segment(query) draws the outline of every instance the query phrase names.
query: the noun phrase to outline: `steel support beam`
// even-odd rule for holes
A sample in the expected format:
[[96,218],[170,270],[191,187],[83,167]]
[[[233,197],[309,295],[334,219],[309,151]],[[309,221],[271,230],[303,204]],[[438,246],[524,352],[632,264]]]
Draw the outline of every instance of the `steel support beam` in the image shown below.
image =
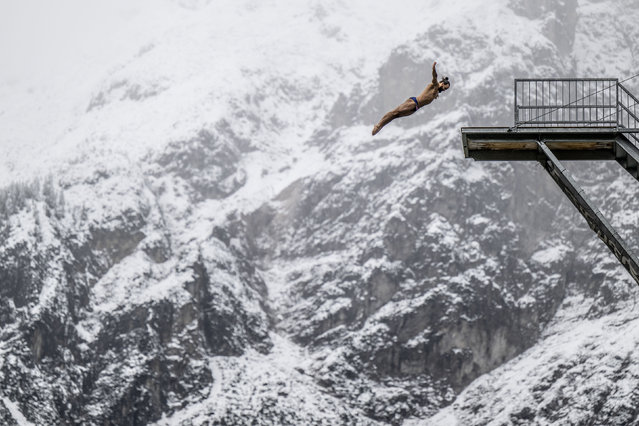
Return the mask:
[[589,226],[606,245],[619,261],[628,271],[634,280],[639,284],[639,262],[635,256],[629,250],[627,245],[601,213],[587,198],[584,192],[569,175],[566,168],[564,167],[543,141],[537,141],[539,151],[541,155],[539,161],[552,178],[566,195],[579,212],[586,220]]
[[639,180],[639,148],[628,141],[626,137],[618,137],[615,146],[615,159],[628,173],[636,179]]

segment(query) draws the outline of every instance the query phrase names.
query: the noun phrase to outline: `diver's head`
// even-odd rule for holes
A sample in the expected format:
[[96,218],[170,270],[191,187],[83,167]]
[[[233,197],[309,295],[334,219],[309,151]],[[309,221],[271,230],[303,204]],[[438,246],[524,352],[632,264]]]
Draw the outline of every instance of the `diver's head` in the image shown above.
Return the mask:
[[438,89],[440,93],[446,90],[450,87],[450,83],[448,77],[444,77],[439,83],[439,85]]

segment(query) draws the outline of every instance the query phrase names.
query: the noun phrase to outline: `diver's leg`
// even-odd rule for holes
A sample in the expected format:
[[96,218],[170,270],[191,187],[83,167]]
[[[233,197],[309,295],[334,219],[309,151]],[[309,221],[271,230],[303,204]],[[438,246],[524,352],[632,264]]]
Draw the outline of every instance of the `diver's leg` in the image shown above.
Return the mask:
[[397,109],[394,110],[384,115],[380,121],[374,127],[372,133],[372,135],[376,135],[385,125],[389,123],[393,120],[398,117],[397,113]]
[[393,120],[397,118],[407,116],[412,114],[416,111],[415,108],[415,103],[410,99],[409,99],[403,103],[393,110],[384,115],[377,125],[375,125],[371,135],[376,135],[385,125],[389,123]]

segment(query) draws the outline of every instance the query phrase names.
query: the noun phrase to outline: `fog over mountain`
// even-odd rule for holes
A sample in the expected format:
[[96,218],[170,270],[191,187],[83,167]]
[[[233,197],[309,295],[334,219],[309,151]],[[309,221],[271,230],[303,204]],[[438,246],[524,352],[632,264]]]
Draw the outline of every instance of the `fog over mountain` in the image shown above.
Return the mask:
[[[464,160],[459,127],[512,125],[513,79],[529,77],[628,77],[639,72],[639,11],[633,1],[383,1],[120,0],[99,5],[73,0],[52,3],[32,0],[0,4],[0,310],[0,419],[2,424],[234,425],[309,424],[408,425],[639,424],[639,321],[636,284],[538,164]],[[639,248],[638,182],[613,162],[568,162],[578,183],[634,250]],[[429,81],[433,60],[452,88],[416,114],[392,122],[373,138],[371,128],[385,112],[420,92]],[[631,91],[639,94],[639,79],[626,82]]]

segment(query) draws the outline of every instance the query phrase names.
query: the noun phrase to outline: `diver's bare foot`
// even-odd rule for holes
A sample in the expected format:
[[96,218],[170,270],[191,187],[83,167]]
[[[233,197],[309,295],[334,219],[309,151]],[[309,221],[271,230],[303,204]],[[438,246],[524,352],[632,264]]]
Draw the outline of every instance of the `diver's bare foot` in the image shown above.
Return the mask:
[[373,129],[372,134],[373,136],[377,134],[380,130],[381,129],[379,125],[375,125]]

